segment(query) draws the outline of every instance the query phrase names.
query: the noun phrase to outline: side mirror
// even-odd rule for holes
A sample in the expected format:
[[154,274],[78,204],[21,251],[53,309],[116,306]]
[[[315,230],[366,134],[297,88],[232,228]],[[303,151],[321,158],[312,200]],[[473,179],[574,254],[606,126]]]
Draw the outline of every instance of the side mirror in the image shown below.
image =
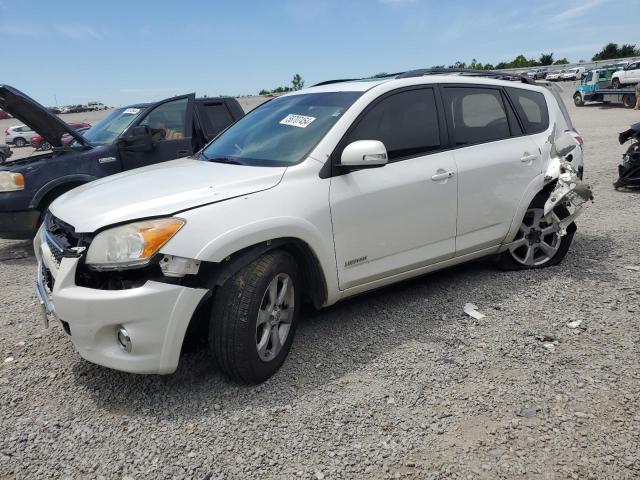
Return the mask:
[[345,147],[342,153],[340,161],[341,166],[349,168],[367,168],[384,166],[388,160],[387,151],[385,146],[382,142],[375,140],[359,140],[351,143]]
[[154,144],[151,131],[149,127],[145,125],[132,127],[126,136],[120,139],[121,147],[129,151],[144,152],[150,151],[154,149]]
[[566,132],[564,132],[556,139],[555,144],[555,148],[557,153],[559,157],[564,157],[576,148],[577,144],[573,136]]

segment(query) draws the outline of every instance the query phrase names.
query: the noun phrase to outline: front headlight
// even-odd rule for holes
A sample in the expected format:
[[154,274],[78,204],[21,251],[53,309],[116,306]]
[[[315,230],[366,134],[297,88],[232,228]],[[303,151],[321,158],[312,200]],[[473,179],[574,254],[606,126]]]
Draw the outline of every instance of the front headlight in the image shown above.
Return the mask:
[[20,173],[16,173],[4,171],[0,173],[0,192],[16,191],[20,190],[24,190],[25,186],[24,176]]
[[92,241],[87,253],[86,262],[90,267],[100,270],[118,270],[130,267],[146,265],[159,250],[164,245],[184,226],[185,221],[179,218],[163,218],[136,222],[116,227],[100,232]]

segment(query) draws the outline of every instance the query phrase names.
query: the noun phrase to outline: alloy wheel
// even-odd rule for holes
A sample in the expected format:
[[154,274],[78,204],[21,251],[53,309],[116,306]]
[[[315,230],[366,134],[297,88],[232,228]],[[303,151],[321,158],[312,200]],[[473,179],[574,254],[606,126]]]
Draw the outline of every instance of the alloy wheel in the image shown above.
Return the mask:
[[557,253],[561,245],[561,239],[555,227],[543,218],[544,209],[540,208],[530,208],[526,213],[515,239],[511,244],[509,248],[510,253],[514,260],[523,265],[530,266],[539,266],[544,264],[551,260]]
[[293,281],[288,274],[280,273],[273,278],[265,292],[258,313],[256,324],[256,347],[259,358],[266,362],[273,360],[281,351],[286,341],[290,331],[293,319],[295,304],[295,293]]

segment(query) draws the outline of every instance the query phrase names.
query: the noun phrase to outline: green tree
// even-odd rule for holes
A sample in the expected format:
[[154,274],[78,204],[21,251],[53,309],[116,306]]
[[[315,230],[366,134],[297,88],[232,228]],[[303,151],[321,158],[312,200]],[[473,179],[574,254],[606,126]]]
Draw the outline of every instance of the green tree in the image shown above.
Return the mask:
[[389,76],[389,73],[387,72],[381,72],[376,74],[371,78],[381,78]]
[[553,53],[542,53],[540,56],[538,63],[543,66],[548,66],[553,64],[554,62]]
[[292,82],[292,89],[295,91],[301,90],[304,86],[305,82],[304,81],[300,75],[296,73],[293,78],[291,84]]
[[601,50],[592,57],[592,61],[605,60],[612,59],[620,57],[619,52],[618,44],[614,43],[609,43],[604,46]]
[[261,91],[260,89],[259,95],[268,95],[270,92],[268,90],[262,89]]
[[620,48],[618,52],[620,58],[631,57],[640,55],[640,49],[635,49],[635,45],[627,44],[623,44]]
[[520,68],[527,67],[531,66],[530,61],[525,58],[524,55],[519,55],[511,62],[510,63],[510,67],[507,68]]
[[561,59],[560,59],[554,62],[554,65],[565,65],[570,63],[566,57]]

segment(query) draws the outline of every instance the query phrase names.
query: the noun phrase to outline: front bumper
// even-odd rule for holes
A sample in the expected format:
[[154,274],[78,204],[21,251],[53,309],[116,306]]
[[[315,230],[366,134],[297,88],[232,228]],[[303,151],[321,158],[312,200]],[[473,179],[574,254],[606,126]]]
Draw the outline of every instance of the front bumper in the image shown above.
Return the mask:
[[[102,290],[80,287],[75,284],[75,276],[79,258],[63,257],[58,265],[47,244],[38,235],[34,241],[39,270],[54,277],[53,290],[48,289],[44,275],[38,274],[36,290],[46,315],[61,321],[79,354],[88,361],[107,367],[127,372],[165,374],[172,373],[177,368],[184,336],[192,316],[207,290],[191,288],[148,280],[142,287],[123,290]],[[131,339],[132,347],[130,352],[125,351],[118,342],[116,334],[119,327],[125,327]]]
[[37,230],[37,226],[40,216],[40,211],[36,210],[24,210],[26,211],[4,212],[0,212],[0,238],[21,240],[19,239],[29,239],[33,238]]

